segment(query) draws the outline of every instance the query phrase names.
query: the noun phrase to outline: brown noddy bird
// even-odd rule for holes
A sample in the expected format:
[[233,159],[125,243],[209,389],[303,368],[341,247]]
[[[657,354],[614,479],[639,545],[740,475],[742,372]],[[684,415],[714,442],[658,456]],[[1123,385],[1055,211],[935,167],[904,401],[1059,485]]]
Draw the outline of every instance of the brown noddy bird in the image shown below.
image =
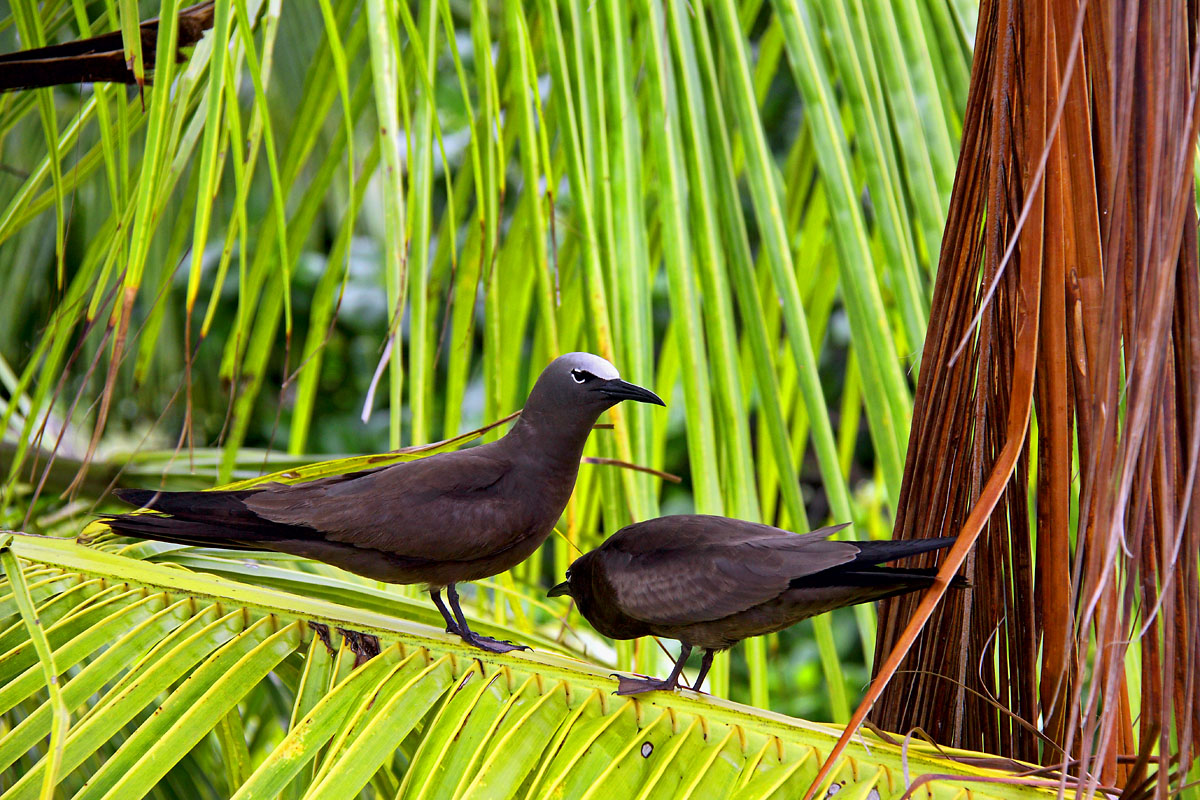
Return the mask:
[[[654,635],[680,640],[681,653],[667,679],[619,677],[618,695],[676,689],[683,667],[694,647],[705,651],[694,689],[700,688],[716,652],[725,650],[744,639],[780,631],[804,619],[842,607],[886,598],[930,587],[936,570],[880,567],[881,563],[951,546],[954,537],[898,541],[832,541],[827,538],[847,524],[829,527],[801,535],[766,525],[716,516],[677,514],[627,526],[572,563],[563,582],[550,589],[549,596],[567,595],[574,598],[582,615],[602,634],[615,640]],[[964,579],[956,578],[952,586],[966,586]]]
[[[491,443],[365,471],[292,485],[268,484],[248,490],[192,492],[117,490],[120,499],[167,515],[121,514],[103,519],[117,533],[172,543],[244,550],[270,550],[313,558],[369,578],[399,584],[425,584],[449,631],[478,648],[501,653],[520,647],[471,632],[461,609],[455,583],[494,576],[523,562],[548,537],[572,494],[584,445],[600,414],[625,399],[664,405],[655,393],[621,379],[612,363],[589,353],[569,353],[554,360],[540,375],[515,425],[503,438]],[[445,588],[450,609],[442,600]]]

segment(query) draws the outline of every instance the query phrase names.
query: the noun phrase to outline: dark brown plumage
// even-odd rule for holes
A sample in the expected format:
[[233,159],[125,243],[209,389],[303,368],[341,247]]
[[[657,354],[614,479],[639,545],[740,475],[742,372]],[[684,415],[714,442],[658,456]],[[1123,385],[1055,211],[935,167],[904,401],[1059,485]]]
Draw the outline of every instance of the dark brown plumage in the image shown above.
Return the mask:
[[[512,568],[528,557],[553,530],[573,490],[583,447],[601,412],[626,399],[663,405],[654,393],[621,380],[611,363],[588,353],[571,353],[557,358],[542,372],[516,424],[504,438],[492,443],[372,470],[293,485],[270,484],[244,491],[178,492],[118,490],[120,499],[169,515],[122,514],[103,520],[117,533],[168,542],[243,550],[271,550],[313,558],[373,579],[400,584],[426,584],[450,631],[480,648],[503,653],[516,647],[471,632],[459,606],[455,583],[488,577]],[[442,600],[441,589],[446,589],[452,615]]]
[[[747,638],[780,631],[802,620],[841,607],[877,600],[929,587],[934,579],[934,570],[880,567],[882,563],[950,546],[954,538],[901,541],[834,542],[827,538],[846,524],[799,535],[770,526],[716,516],[682,515],[663,517],[624,527],[594,550],[575,560],[567,571],[567,580],[550,589],[549,596],[568,595],[575,599],[583,616],[603,635],[620,640],[652,635],[680,640],[683,651],[666,680],[619,677],[618,695],[676,688],[684,664],[695,646],[706,651],[695,687],[700,688],[715,654]],[[962,579],[955,579],[954,586],[966,586]]]

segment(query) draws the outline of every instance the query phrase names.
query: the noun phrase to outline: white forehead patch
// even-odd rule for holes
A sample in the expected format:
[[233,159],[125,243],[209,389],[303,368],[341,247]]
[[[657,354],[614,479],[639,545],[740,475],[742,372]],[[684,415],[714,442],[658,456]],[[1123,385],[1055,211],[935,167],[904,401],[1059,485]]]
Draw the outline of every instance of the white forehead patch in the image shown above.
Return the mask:
[[579,369],[584,370],[602,379],[613,379],[619,377],[619,373],[615,366],[608,361],[596,355],[584,352],[572,352],[564,355],[559,359],[572,369]]

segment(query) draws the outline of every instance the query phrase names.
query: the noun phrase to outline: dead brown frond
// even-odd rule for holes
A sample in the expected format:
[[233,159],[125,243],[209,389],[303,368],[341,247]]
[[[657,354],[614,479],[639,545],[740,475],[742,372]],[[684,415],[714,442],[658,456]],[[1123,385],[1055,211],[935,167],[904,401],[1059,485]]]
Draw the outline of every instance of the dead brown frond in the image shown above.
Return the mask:
[[[974,589],[951,596],[893,599],[881,615],[873,721],[890,731],[921,727],[946,744],[1060,767],[1063,787],[1125,786],[1141,797],[1178,793],[1196,754],[1195,735],[1200,723],[1200,588],[1197,583],[1200,524],[1196,482],[1200,438],[1200,288],[1193,175],[1200,68],[1196,3],[1166,2],[989,0],[982,4],[960,160],[939,265],[895,534],[899,539],[960,534],[948,562],[961,561]],[[1129,673],[1127,653],[1138,650],[1141,675]],[[1160,769],[1160,756],[1179,756],[1175,770]],[[890,679],[906,651],[908,672]],[[1018,723],[1036,719],[1040,732]]]

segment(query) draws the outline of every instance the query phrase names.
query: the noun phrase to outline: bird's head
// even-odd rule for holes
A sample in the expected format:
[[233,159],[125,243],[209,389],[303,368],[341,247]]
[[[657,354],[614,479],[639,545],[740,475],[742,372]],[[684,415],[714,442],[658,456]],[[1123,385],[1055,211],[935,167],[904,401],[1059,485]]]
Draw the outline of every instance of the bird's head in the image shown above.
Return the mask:
[[571,590],[571,584],[572,570],[568,569],[566,573],[566,580],[557,584],[547,591],[547,597],[554,597],[563,596],[574,597]]
[[601,413],[624,400],[628,400],[659,405],[666,405],[655,393],[622,379],[614,365],[599,356],[582,352],[571,352],[558,357],[543,370],[530,395],[522,415],[527,418],[545,416],[560,424],[571,417],[586,420],[588,429]]
[[603,546],[578,557],[567,569],[565,581],[554,586],[546,593],[551,597],[567,596],[573,599],[576,610],[602,635],[616,639],[627,639],[648,634],[646,623],[628,615],[622,605],[620,595],[610,580]]

